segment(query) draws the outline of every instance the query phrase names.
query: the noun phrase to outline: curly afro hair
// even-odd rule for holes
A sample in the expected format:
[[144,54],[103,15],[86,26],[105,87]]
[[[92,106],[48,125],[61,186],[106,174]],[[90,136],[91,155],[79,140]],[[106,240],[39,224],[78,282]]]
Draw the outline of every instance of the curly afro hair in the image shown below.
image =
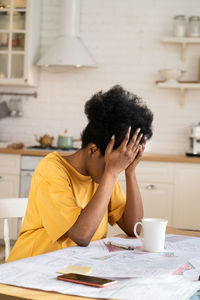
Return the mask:
[[115,142],[114,149],[116,149],[121,143],[130,125],[131,126],[130,139],[137,128],[141,128],[141,131],[144,135],[142,141],[150,139],[152,135],[152,127],[153,115],[151,111],[142,101],[139,97],[123,89],[120,85],[116,85],[106,92],[104,93],[101,91],[92,96],[85,104],[85,113],[88,119],[88,124],[83,131],[81,136],[82,140],[82,148],[86,148],[89,143],[94,143],[100,150],[102,155],[104,155],[107,146],[112,136],[115,135]]

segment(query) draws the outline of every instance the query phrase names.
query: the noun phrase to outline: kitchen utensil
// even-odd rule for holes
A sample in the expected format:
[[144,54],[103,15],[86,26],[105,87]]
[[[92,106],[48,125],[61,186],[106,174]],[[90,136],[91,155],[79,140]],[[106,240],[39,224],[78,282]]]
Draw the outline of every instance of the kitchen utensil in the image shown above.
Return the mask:
[[52,137],[47,134],[46,134],[41,137],[39,139],[37,135],[35,135],[35,138],[38,143],[39,142],[42,147],[47,147],[51,146],[53,141],[54,137]]
[[19,98],[15,100],[16,102],[16,109],[17,107],[16,116],[18,117],[22,117],[23,115],[23,111],[22,100],[23,99]]
[[24,144],[22,143],[11,143],[13,144],[9,144],[8,147],[8,148],[15,149],[23,149],[24,148]]
[[6,102],[4,101],[0,103],[0,119],[3,118],[10,116],[10,111]]
[[186,71],[185,70],[175,69],[163,69],[159,71],[163,78],[164,78],[165,82],[174,82],[178,81],[181,77]]
[[15,98],[11,98],[9,101],[10,116],[12,117],[16,117],[17,113],[17,109],[16,100]]
[[73,144],[74,140],[72,136],[68,136],[67,134],[68,132],[66,129],[64,132],[64,135],[60,135],[58,136],[57,145],[58,147],[64,149],[68,149],[73,148]]

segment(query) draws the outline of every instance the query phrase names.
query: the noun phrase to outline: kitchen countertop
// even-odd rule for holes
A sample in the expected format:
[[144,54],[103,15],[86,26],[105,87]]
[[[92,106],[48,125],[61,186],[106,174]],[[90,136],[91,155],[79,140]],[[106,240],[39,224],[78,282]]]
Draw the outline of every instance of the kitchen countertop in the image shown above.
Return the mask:
[[[58,150],[50,150],[32,149],[25,148],[21,149],[3,148],[0,148],[0,155],[1,153],[8,154],[15,154],[31,156],[44,156],[52,152],[56,151]],[[67,151],[67,150],[65,151],[57,151],[62,155],[68,155],[72,153],[72,151]]]
[[[162,154],[148,153],[148,152],[143,155],[142,161],[150,161],[169,162],[174,162],[193,163],[200,163],[200,157],[190,157],[186,156],[183,154]],[[40,156],[44,156],[53,151],[48,150],[38,150],[25,148],[21,149],[1,148],[0,149],[0,154],[17,154],[21,155]],[[72,153],[71,151],[57,151],[62,155],[68,155]]]

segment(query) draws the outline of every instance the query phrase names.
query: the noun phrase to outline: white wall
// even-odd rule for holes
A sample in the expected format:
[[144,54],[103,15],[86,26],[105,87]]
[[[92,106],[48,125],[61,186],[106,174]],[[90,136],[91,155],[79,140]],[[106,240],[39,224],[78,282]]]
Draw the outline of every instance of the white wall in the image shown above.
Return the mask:
[[[23,141],[26,145],[35,144],[34,134],[40,135],[47,133],[54,136],[56,141],[57,135],[63,132],[66,127],[71,135],[78,137],[86,122],[84,111],[84,103],[92,94],[102,89],[105,90],[118,83],[142,97],[154,112],[154,135],[149,148],[152,152],[163,153],[184,153],[188,144],[187,135],[187,130],[189,126],[200,121],[200,90],[187,91],[185,98],[185,104],[183,108],[179,105],[179,91],[156,88],[155,81],[160,78],[158,70],[163,68],[180,67],[188,71],[183,79],[196,80],[198,75],[198,62],[200,50],[200,45],[189,46],[187,50],[187,57],[185,63],[181,63],[180,46],[163,44],[159,42],[160,37],[171,34],[174,15],[183,14],[188,17],[200,13],[200,4],[199,0],[100,0],[81,0],[80,36],[98,64],[98,68],[90,69],[81,69],[67,73],[57,74],[41,71],[37,99],[32,98],[23,101],[24,113],[23,118],[14,119],[8,118],[0,120],[0,139],[8,138],[13,142]],[[59,0],[42,0],[41,19],[41,54],[54,42],[59,30]]]

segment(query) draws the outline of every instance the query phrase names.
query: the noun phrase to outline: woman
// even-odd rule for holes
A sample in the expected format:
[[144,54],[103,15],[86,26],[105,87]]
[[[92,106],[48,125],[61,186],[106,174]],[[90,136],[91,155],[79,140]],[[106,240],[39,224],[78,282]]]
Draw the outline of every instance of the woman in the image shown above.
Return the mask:
[[[48,154],[38,165],[33,175],[26,214],[19,236],[7,261],[11,261],[40,254],[75,245],[86,246],[93,240],[105,238],[107,233],[108,222],[113,226],[116,222],[128,236],[133,236],[133,228],[135,223],[141,220],[144,212],[135,174],[135,169],[142,156],[145,146],[145,140],[150,138],[152,134],[151,128],[153,117],[152,113],[141,101],[138,97],[126,91],[121,86],[115,86],[108,91],[95,94],[85,105],[85,112],[88,118],[88,124],[82,133],[82,148],[73,154],[61,157],[59,153],[55,152]],[[117,175],[125,170],[126,184],[126,198],[117,180]]]

